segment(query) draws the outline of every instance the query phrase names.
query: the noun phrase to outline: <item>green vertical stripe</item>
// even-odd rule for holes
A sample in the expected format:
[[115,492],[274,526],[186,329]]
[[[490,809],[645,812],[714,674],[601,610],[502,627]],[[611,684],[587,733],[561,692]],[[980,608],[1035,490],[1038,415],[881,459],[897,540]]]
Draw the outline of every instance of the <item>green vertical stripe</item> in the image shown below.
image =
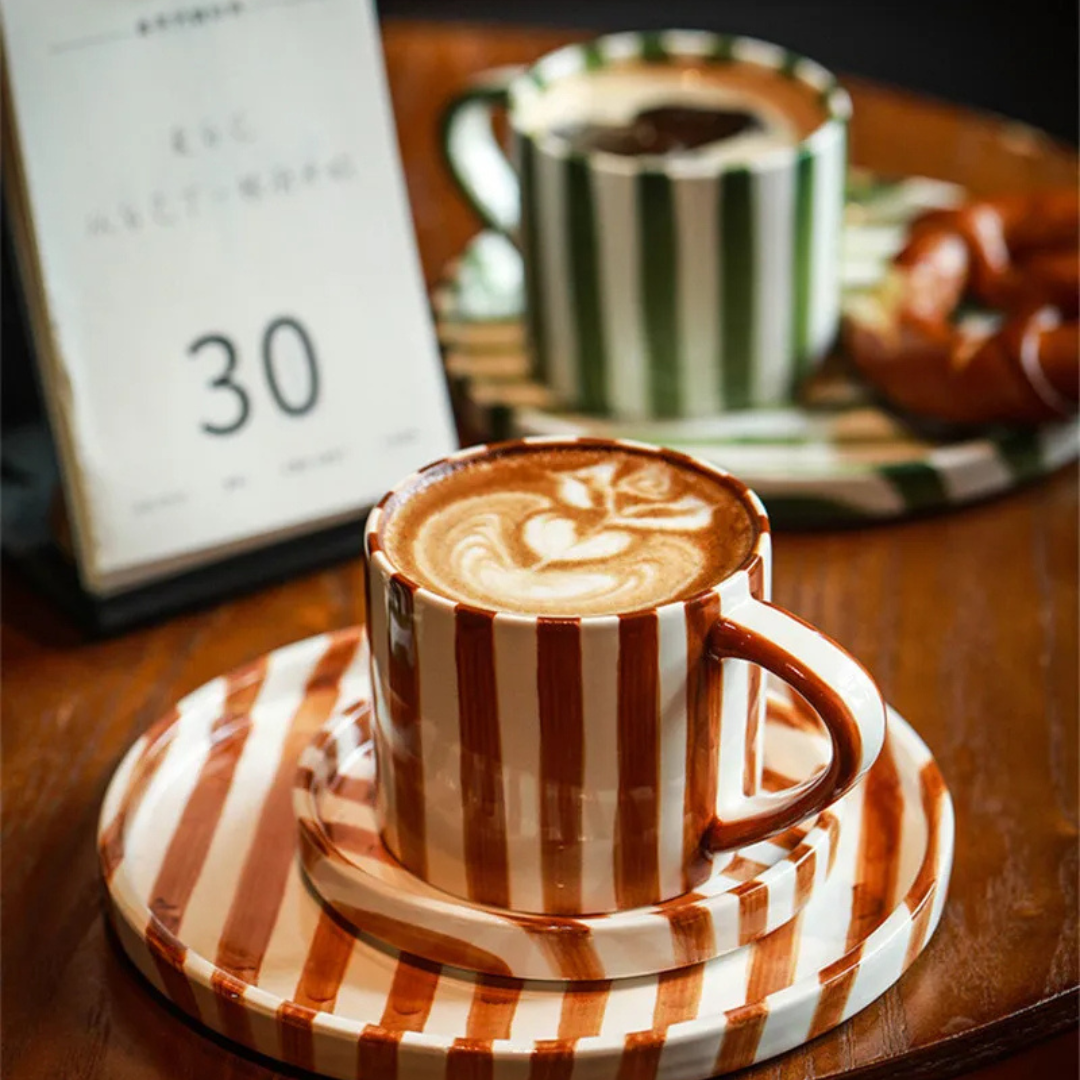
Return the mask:
[[796,166],[794,181],[794,228],[792,270],[793,275],[792,290],[793,309],[791,350],[796,378],[800,378],[809,367],[810,345],[810,282],[812,270],[813,212],[817,157],[810,151],[805,150],[800,153]]
[[650,405],[654,414],[660,416],[678,416],[681,410],[679,367],[680,348],[677,309],[676,227],[672,181],[662,174],[641,173],[637,181],[637,209],[639,238],[641,295],[649,362]]
[[566,227],[570,257],[570,291],[574,319],[578,368],[579,406],[586,411],[599,412],[607,408],[605,388],[606,351],[602,321],[594,200],[588,165],[584,160],[570,158],[565,163]]
[[934,467],[924,462],[914,461],[882,467],[882,475],[888,479],[900,494],[908,511],[928,508],[947,504],[949,500],[941,475]]
[[595,41],[590,41],[581,45],[580,49],[583,57],[586,70],[594,70],[604,66],[604,59],[599,48],[599,44]]
[[724,403],[727,408],[745,408],[751,401],[751,370],[755,349],[755,292],[754,283],[756,256],[755,246],[753,174],[747,169],[735,169],[725,174],[720,183],[719,235],[720,265],[720,326]]
[[645,61],[660,63],[667,62],[670,58],[668,53],[662,42],[660,31],[641,32],[640,37],[641,56]]
[[538,379],[546,381],[549,370],[544,318],[544,299],[542,293],[542,270],[539,246],[538,213],[538,194],[536,182],[536,150],[531,138],[518,137],[522,216],[522,245],[524,256],[526,299],[526,326],[533,371]]
[[1003,434],[995,440],[999,454],[1011,473],[1015,481],[1020,482],[1042,474],[1046,468],[1044,461],[1038,432],[1026,431],[1016,431]]
[[733,58],[733,40],[730,36],[722,35],[717,37],[714,45],[710,52],[710,56],[714,61],[723,62],[730,62]]

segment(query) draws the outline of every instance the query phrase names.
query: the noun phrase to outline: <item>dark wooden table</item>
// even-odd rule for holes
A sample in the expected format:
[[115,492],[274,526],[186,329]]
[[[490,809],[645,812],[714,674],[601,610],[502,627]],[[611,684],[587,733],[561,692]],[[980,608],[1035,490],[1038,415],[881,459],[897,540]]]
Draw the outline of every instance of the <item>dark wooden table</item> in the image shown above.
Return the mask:
[[[877,676],[889,700],[915,725],[936,753],[956,801],[958,842],[951,893],[937,937],[899,984],[838,1031],[747,1075],[774,1078],[948,1075],[1027,1050],[983,1076],[1072,1075],[1077,1010],[1078,510],[1076,469],[1070,468],[1041,484],[999,500],[939,517],[852,531],[777,536],[775,596],[851,648]],[[10,573],[3,590],[2,1074],[6,1080],[133,1080],[223,1077],[269,1080],[275,1069],[197,1030],[148,991],[105,934],[94,841],[96,816],[108,777],[127,746],[175,699],[214,675],[290,641],[362,618],[358,563],[353,562],[110,641],[88,644]],[[436,110],[473,70],[528,59],[566,39],[561,34],[397,24],[385,27],[388,65],[413,209],[429,282],[475,229],[439,165],[435,129]],[[1076,180],[1075,159],[1025,128],[853,80],[855,161],[883,169],[944,177],[983,191]]]

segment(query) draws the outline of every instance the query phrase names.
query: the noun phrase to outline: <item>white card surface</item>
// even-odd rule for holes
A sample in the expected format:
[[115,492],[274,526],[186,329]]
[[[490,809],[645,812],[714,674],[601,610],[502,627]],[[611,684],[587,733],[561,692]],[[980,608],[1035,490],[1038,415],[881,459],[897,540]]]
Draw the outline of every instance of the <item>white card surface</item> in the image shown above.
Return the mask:
[[4,35],[25,186],[55,351],[45,374],[54,428],[58,427],[84,582],[97,593],[111,592],[250,543],[355,515],[402,476],[456,444],[419,266],[386,89],[377,25],[367,0],[197,0],[184,4],[126,0],[2,0]]

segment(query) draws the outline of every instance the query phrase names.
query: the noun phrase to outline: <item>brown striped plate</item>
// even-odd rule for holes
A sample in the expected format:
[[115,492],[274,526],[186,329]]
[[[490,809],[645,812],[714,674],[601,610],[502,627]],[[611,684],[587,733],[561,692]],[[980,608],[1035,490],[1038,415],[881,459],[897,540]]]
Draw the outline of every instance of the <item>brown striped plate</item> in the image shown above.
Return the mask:
[[[792,919],[824,884],[835,863],[846,799],[807,823],[765,841],[717,857],[711,878],[690,893],[659,905],[573,918],[526,914],[471,903],[432,887],[401,866],[385,848],[379,836],[374,799],[375,765],[367,708],[357,714],[332,719],[301,756],[294,795],[303,867],[314,889],[346,922],[395,946],[433,961],[493,974],[529,979],[608,979],[655,973],[713,958],[751,943]],[[829,743],[816,718],[807,720],[782,698],[769,701],[769,728],[786,730],[766,736],[766,782],[774,789],[799,783],[826,764]]]
[[[102,809],[98,844],[113,920],[122,946],[149,982],[192,1017],[225,1036],[283,1062],[338,1078],[457,1080],[478,1076],[611,1080],[618,1076],[695,1080],[769,1058],[819,1035],[865,1007],[895,982],[926,945],[942,913],[953,854],[953,811],[942,777],[926,746],[900,717],[891,711],[885,750],[846,808],[833,873],[798,916],[746,947],[661,975],[588,982],[540,982],[481,975],[415,958],[352,932],[307,888],[295,853],[292,799],[296,766],[305,745],[330,721],[360,714],[369,686],[357,629],[303,641],[202,687],[181,701],[131,748],[112,779]],[[773,760],[783,762],[790,726],[775,726]]]

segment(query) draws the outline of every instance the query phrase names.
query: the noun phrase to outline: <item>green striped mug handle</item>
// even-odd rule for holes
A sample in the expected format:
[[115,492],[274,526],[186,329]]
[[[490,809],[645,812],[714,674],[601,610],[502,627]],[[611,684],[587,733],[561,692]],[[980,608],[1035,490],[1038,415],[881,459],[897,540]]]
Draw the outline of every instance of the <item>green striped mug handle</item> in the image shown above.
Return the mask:
[[473,83],[449,103],[442,116],[440,130],[442,152],[452,177],[464,198],[486,225],[515,241],[520,217],[520,186],[515,170],[496,137],[492,121],[495,109],[507,107],[509,86],[524,68],[514,66],[489,70],[479,75]]

